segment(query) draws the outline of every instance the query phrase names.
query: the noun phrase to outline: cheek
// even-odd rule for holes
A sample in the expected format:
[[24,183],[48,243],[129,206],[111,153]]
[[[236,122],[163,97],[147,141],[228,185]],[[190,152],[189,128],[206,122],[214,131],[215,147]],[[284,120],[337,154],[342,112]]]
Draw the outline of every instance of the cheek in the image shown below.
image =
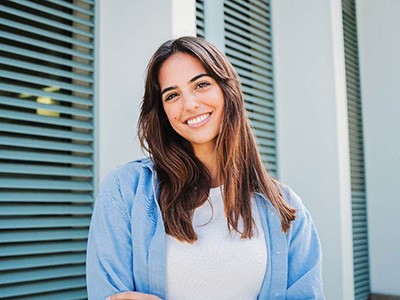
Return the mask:
[[173,119],[172,115],[173,115],[171,111],[170,110],[165,108],[166,107],[163,107],[165,114],[166,115],[168,120],[171,121],[171,117]]
[[173,112],[169,111],[170,112],[166,112],[168,120],[172,127],[174,127],[175,126],[178,119],[177,114]]
[[213,105],[218,108],[221,109],[225,108],[224,107],[224,101],[225,103],[224,95],[222,90],[218,89],[219,90],[215,90],[212,96],[213,101]]
[[168,117],[169,121],[172,122],[176,121],[177,119],[176,115],[174,114],[170,114]]
[[180,109],[178,106],[172,105],[166,105],[168,106],[163,106],[164,110],[165,113],[170,123],[174,122],[179,119],[179,113]]

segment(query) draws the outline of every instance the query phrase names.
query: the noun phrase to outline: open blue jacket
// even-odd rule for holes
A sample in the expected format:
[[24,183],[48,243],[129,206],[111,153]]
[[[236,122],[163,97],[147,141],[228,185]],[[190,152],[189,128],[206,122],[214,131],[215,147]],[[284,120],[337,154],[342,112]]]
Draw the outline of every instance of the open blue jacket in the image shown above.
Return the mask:
[[[135,291],[157,295],[163,299],[166,299],[166,253],[164,224],[157,200],[158,184],[152,161],[147,159],[134,161],[118,168],[107,176],[103,183],[95,204],[89,234],[87,254],[87,283],[89,300],[102,300],[115,293],[126,291]],[[282,185],[283,196],[288,203],[297,210],[296,217],[287,233],[282,232],[280,219],[271,203],[261,194],[255,195],[267,246],[268,255],[267,268],[258,299],[324,299],[321,272],[321,249],[319,239],[311,217],[298,196],[286,186]]]

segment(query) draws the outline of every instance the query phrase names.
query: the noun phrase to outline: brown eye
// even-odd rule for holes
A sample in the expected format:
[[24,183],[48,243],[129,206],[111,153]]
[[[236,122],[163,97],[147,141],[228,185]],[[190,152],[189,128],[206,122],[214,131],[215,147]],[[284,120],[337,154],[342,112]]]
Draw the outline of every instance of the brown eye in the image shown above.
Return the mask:
[[204,88],[210,85],[210,83],[206,82],[201,82],[195,87],[200,88]]
[[173,93],[169,95],[165,98],[165,101],[169,101],[173,99],[177,96],[177,93]]

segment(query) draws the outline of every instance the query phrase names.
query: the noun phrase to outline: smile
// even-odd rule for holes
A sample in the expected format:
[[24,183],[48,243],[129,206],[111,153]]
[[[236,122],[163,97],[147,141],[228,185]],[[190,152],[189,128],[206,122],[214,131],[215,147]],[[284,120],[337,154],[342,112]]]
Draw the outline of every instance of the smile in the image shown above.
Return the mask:
[[202,122],[207,119],[208,119],[211,114],[212,113],[207,113],[202,115],[201,115],[195,118],[190,119],[185,122],[189,125],[196,125]]

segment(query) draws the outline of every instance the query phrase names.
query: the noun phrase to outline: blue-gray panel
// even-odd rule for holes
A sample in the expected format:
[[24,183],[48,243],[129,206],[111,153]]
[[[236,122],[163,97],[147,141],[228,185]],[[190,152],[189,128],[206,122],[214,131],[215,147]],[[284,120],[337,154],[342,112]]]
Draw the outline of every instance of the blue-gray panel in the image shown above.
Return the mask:
[[87,299],[85,287],[85,252],[93,201],[94,177],[94,101],[95,1],[85,0],[68,1],[54,0],[43,1],[12,0],[0,2],[0,53],[0,258],[0,299]]
[[364,162],[362,113],[361,108],[362,103],[361,99],[359,73],[357,33],[355,0],[343,0],[342,5],[345,57],[347,96],[349,131],[350,159],[352,202],[353,242],[354,276],[355,300],[361,300],[368,299],[370,291],[369,268],[368,234],[365,185]]

